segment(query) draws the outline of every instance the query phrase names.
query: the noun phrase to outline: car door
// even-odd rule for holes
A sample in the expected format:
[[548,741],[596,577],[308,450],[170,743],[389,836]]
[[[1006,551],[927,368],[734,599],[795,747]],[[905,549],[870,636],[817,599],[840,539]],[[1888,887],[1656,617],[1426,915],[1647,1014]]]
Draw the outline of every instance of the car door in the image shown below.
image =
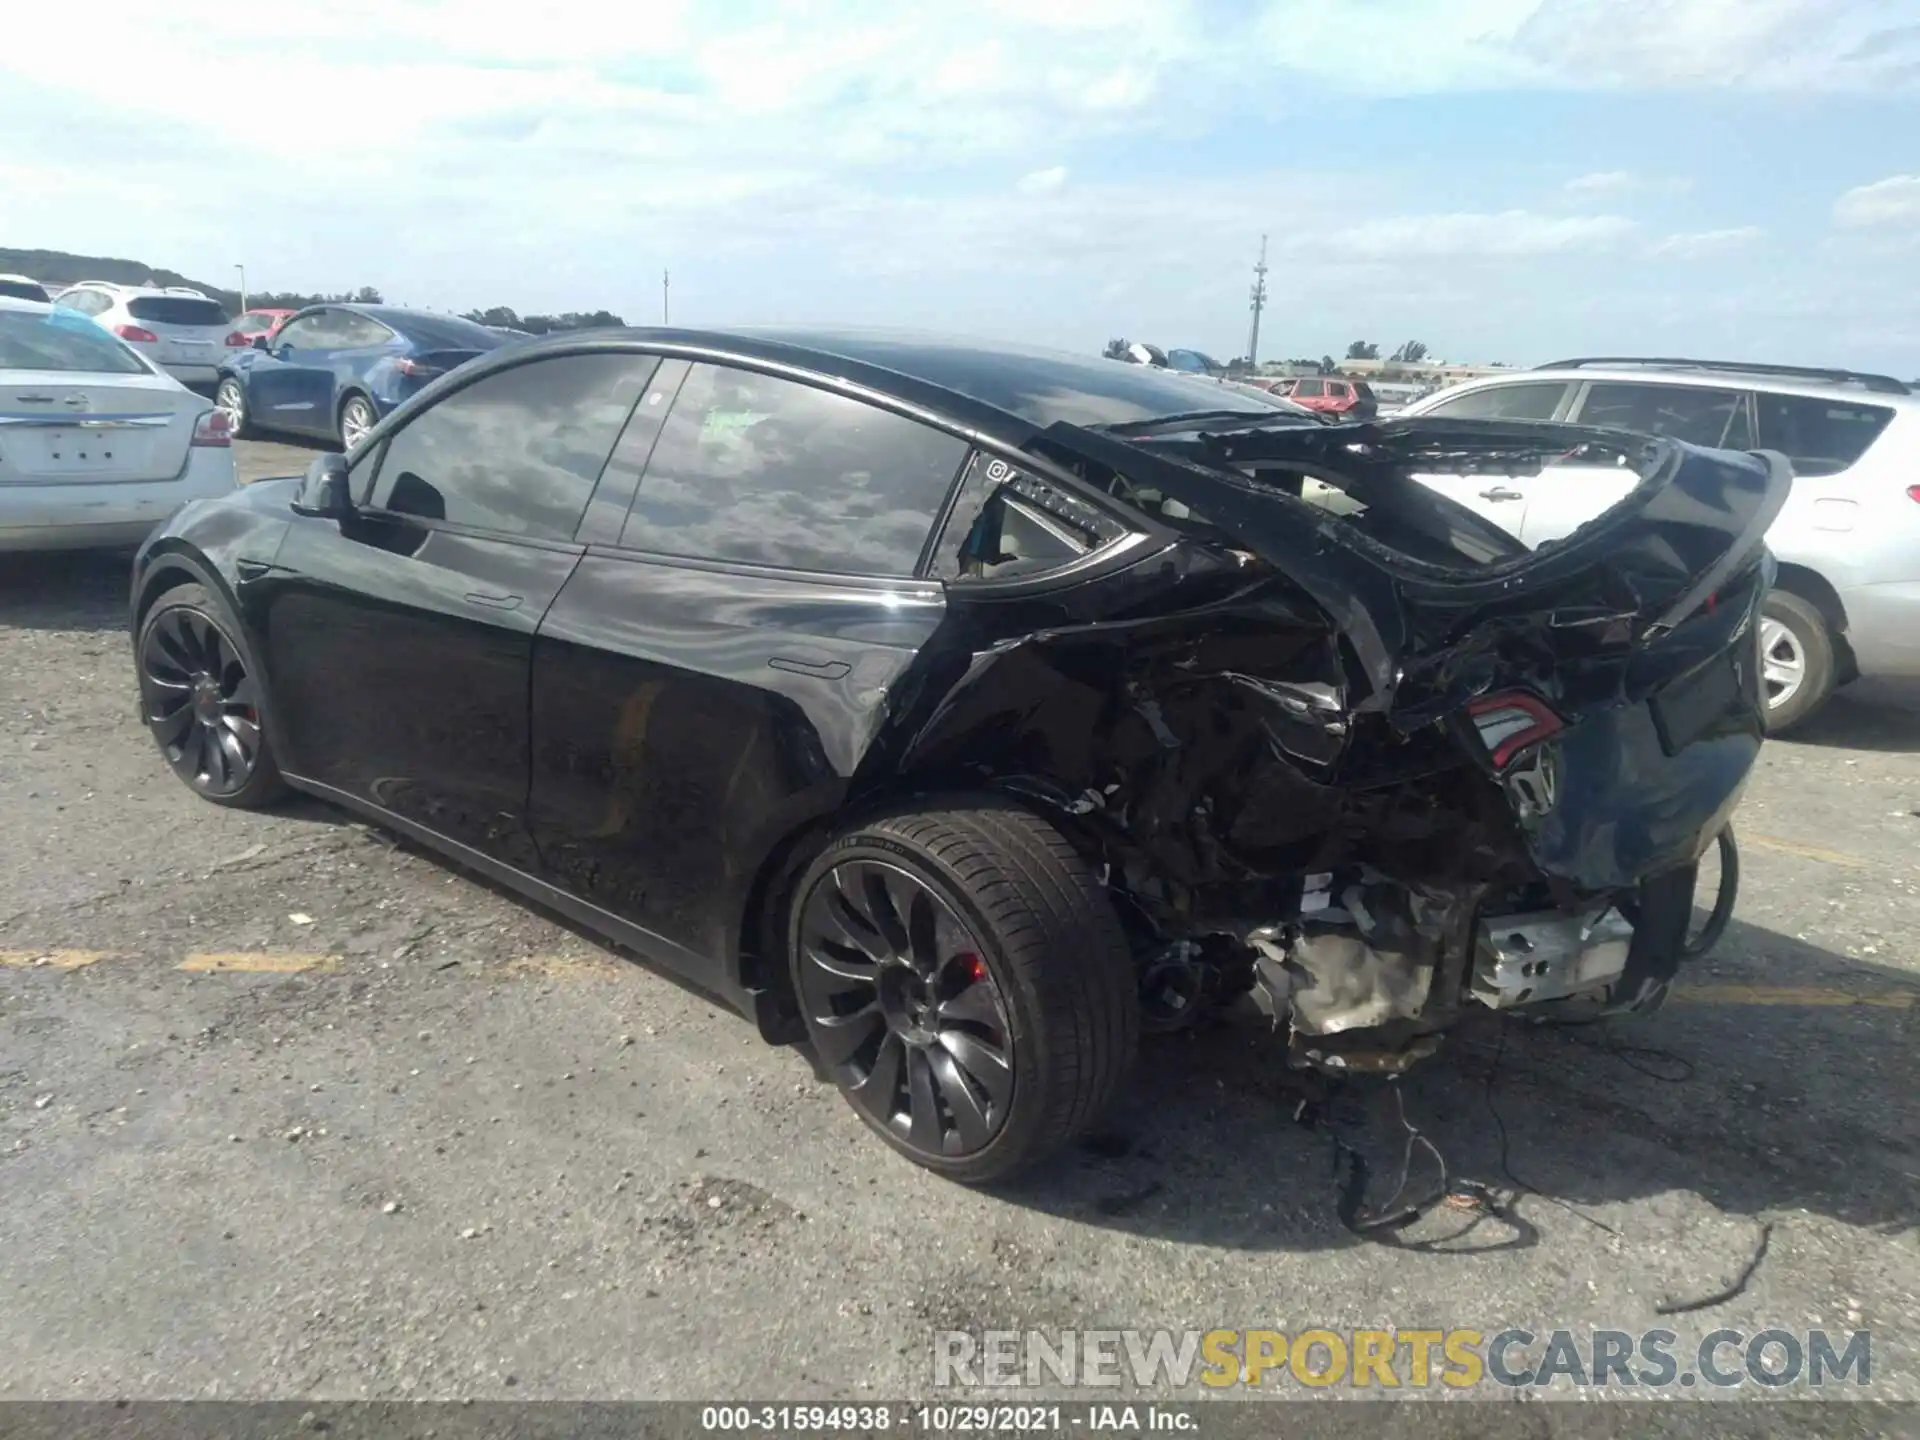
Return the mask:
[[[1422,416],[1470,419],[1549,421],[1561,418],[1570,401],[1568,381],[1523,381],[1475,388],[1422,408]],[[1537,476],[1477,470],[1470,472],[1418,472],[1413,478],[1524,540],[1528,513]]]
[[324,436],[332,435],[331,372],[324,365],[330,350],[334,311],[319,310],[295,318],[268,340],[266,351],[256,351],[246,373],[249,409],[256,422],[267,429]]
[[903,678],[945,614],[941,586],[920,576],[921,553],[968,448],[958,437],[828,388],[723,365],[667,361],[622,439],[602,490],[642,472],[627,513],[589,514],[587,552],[541,626],[534,650],[531,825],[551,881],[642,931],[649,950],[711,985],[725,986],[711,958],[733,954],[737,921],[762,854],[797,825],[840,806]]
[[[1644,434],[1667,436],[1699,445],[1745,449],[1753,447],[1751,412],[1747,392],[1737,389],[1654,382],[1595,380],[1583,386],[1568,417],[1582,425],[1624,429]],[[1603,462],[1579,460],[1545,467],[1522,487],[1529,493],[1520,538],[1531,546],[1562,538],[1624,498],[1639,484],[1639,474],[1621,456]]]
[[655,362],[628,352],[537,357],[484,375],[447,395],[355,461],[356,513],[344,523],[310,516],[293,519],[270,575],[255,584],[254,623],[263,634],[284,770],[519,869],[534,868],[524,823],[528,768],[528,687],[533,635],[582,553],[573,536],[601,471]]

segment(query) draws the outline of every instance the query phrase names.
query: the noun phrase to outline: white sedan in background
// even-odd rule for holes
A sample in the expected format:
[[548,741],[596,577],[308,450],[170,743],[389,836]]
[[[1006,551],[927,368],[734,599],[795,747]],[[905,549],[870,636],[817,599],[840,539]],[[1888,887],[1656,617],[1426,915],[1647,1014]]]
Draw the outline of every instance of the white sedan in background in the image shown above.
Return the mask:
[[229,493],[237,486],[226,416],[89,319],[48,304],[0,297],[0,552],[136,546],[182,502]]

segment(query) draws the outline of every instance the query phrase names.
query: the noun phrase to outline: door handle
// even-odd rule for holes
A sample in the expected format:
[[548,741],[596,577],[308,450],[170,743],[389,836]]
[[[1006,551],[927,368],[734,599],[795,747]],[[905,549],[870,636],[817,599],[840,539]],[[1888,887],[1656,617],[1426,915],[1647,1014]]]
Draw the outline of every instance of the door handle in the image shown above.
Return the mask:
[[1525,498],[1522,492],[1504,487],[1496,486],[1479,492],[1480,498],[1493,502],[1501,502],[1521,500]]
[[768,663],[770,667],[792,673],[818,678],[836,680],[846,676],[851,670],[849,663],[838,661],[808,661],[780,655],[769,657]]
[[522,604],[523,597],[515,594],[501,594],[478,592],[469,592],[465,597],[468,602],[490,608],[508,611],[516,609]]

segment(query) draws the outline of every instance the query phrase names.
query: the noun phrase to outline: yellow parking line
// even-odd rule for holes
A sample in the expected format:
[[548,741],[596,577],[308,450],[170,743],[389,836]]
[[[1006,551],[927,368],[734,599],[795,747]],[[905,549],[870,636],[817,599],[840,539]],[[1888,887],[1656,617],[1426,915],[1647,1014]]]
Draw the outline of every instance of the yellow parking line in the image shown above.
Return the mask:
[[176,969],[194,973],[229,973],[286,974],[332,970],[338,965],[337,956],[280,952],[204,952],[189,954]]
[[1862,858],[1818,847],[1804,845],[1774,837],[1746,832],[1739,832],[1739,843],[1845,868],[1871,868],[1871,862]]
[[51,968],[66,971],[78,969],[109,959],[120,958],[118,952],[64,948],[44,950],[0,951],[0,966],[20,968]]
[[1893,1009],[1920,1008],[1920,992],[1891,991],[1874,994],[1862,994],[1826,987],[1761,986],[1730,984],[1676,987],[1669,998],[1673,1003],[1701,1005],[1815,1007],[1866,1006]]

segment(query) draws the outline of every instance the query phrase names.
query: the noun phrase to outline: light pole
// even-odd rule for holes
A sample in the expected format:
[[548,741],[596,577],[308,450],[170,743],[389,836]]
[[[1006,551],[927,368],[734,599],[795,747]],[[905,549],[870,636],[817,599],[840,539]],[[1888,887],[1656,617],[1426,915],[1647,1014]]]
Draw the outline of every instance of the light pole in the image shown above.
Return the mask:
[[235,263],[234,268],[238,271],[239,279],[240,308],[243,313],[248,309],[248,304],[246,274],[244,264]]
[[670,325],[669,291],[670,283],[670,271],[663,269],[662,286],[662,326]]

